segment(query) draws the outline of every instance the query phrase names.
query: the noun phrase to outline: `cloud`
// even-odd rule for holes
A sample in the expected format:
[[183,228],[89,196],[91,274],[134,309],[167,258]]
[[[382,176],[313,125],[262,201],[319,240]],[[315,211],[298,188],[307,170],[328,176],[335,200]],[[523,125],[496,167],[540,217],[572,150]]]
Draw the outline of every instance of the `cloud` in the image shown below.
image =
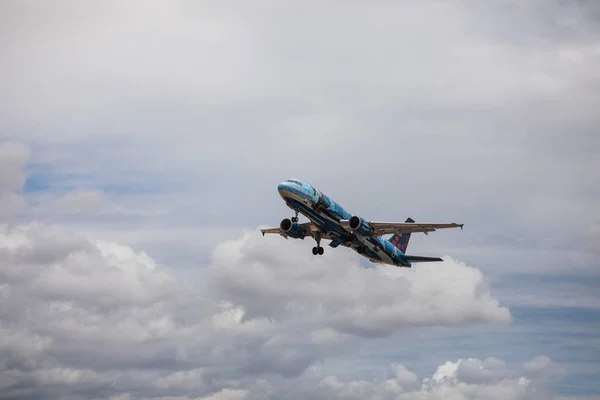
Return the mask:
[[[590,206],[599,202],[593,185],[598,181],[598,104],[598,25],[593,7],[552,2],[495,2],[478,5],[370,3],[308,7],[302,4],[261,2],[265,7],[227,6],[212,2],[201,8],[186,0],[140,7],[110,2],[83,7],[60,1],[43,11],[21,2],[3,2],[2,44],[10,61],[1,64],[0,100],[1,128],[8,138],[22,140],[37,148],[31,168],[37,179],[59,193],[89,191],[103,195],[63,199],[63,210],[102,210],[94,216],[39,208],[32,211],[32,217],[88,230],[103,230],[107,239],[136,246],[147,231],[171,231],[144,244],[158,259],[170,261],[183,254],[203,259],[216,241],[209,238],[210,246],[189,245],[191,227],[240,228],[278,222],[283,205],[273,189],[280,179],[301,175],[344,204],[350,211],[371,219],[458,220],[468,227],[461,236],[439,232],[427,239],[432,248],[447,247],[446,253],[486,269],[487,274],[513,274],[518,271],[590,274],[597,270],[565,256],[560,250],[587,229],[586,247],[595,251],[596,227],[590,220]],[[498,239],[498,233],[524,241],[521,247]],[[543,260],[524,263],[533,253]]]
[[[329,376],[322,380],[320,386],[326,394],[323,398],[352,400],[369,398],[379,400],[390,399],[402,400],[465,399],[496,399],[517,400],[550,399],[552,395],[544,388],[542,380],[553,375],[538,374],[533,378],[529,375],[530,364],[538,361],[526,362],[521,371],[514,371],[507,369],[504,362],[500,360],[490,358],[485,360],[473,359],[461,359],[456,362],[449,361],[439,366],[431,378],[423,378],[420,386],[406,387],[398,376],[382,381],[342,381],[334,376]],[[548,367],[558,368],[549,361],[544,363]]]
[[[382,337],[415,326],[505,323],[512,319],[506,305],[595,307],[594,279],[582,291],[579,284],[550,287],[568,294],[556,300],[523,286],[502,295],[494,279],[498,273],[515,282],[515,274],[596,275],[598,180],[598,110],[599,18],[593,2],[502,1],[463,5],[451,3],[337,2],[316,5],[261,0],[259,6],[219,2],[147,2],[143,4],[54,2],[51,6],[8,0],[0,4],[0,46],[6,59],[0,70],[0,137],[26,142],[34,151],[27,169],[43,191],[23,197],[21,190],[28,147],[6,145],[0,155],[0,224],[21,219],[26,223],[3,233],[2,261],[3,297],[10,291],[11,303],[0,306],[18,325],[1,325],[11,347],[11,388],[44,387],[36,393],[65,393],[64,382],[71,382],[70,393],[94,393],[103,399],[112,395],[192,397],[264,393],[248,383],[249,376],[297,376],[322,360],[358,348],[367,338]],[[416,237],[410,241],[415,254],[450,255],[445,263],[405,270],[360,270],[356,259],[343,249],[313,260],[308,244],[247,236],[218,246],[208,273],[205,269],[210,250],[242,229],[277,221],[288,213],[274,190],[278,180],[301,175],[357,213],[369,219],[455,220],[467,223],[465,232]],[[487,363],[479,376],[464,365],[463,380],[486,380]],[[538,336],[531,334],[521,346],[532,349]],[[495,283],[493,292],[486,287],[484,275]],[[581,258],[581,242],[592,257]],[[187,282],[171,274],[193,276]],[[432,362],[458,358],[458,353]]]
[[[56,227],[31,224],[14,228],[0,235],[0,314],[2,341],[0,352],[2,375],[2,393],[12,398],[33,395],[47,397],[59,397],[68,393],[80,393],[84,396],[102,392],[109,385],[117,385],[109,393],[127,392],[146,393],[151,397],[175,393],[177,388],[183,390],[192,383],[198,397],[212,393],[211,383],[206,381],[204,367],[210,364],[214,375],[227,361],[219,355],[219,350],[232,352],[235,345],[243,343],[244,339],[226,335],[229,329],[217,331],[210,320],[218,311],[213,302],[188,289],[146,255],[128,247],[110,243],[90,241],[83,237]],[[261,334],[250,334],[248,341],[257,343],[266,340]],[[237,360],[242,366],[245,360]]]
[[589,211],[589,219],[587,227],[583,231],[583,246],[584,250],[590,251],[595,258],[600,252],[600,207],[596,203]]
[[558,397],[554,397],[554,400],[600,400],[600,396],[556,396]]
[[245,398],[248,393],[248,390],[235,390],[223,389],[223,390],[215,394],[208,396],[202,398],[201,400],[241,400]]
[[[132,199],[118,199],[144,210],[155,207],[166,211],[144,223],[179,227],[202,218],[207,209],[223,214],[220,222],[250,227],[266,221],[277,201],[247,194],[243,207],[238,202],[238,192],[268,193],[281,178],[298,175],[298,160],[302,160],[302,175],[361,214],[373,213],[375,218],[406,218],[396,204],[399,198],[415,218],[462,218],[481,240],[494,241],[489,228],[549,239],[544,252],[550,255],[565,235],[576,235],[588,226],[587,205],[599,203],[592,189],[598,178],[597,112],[598,24],[593,6],[534,1],[523,4],[507,1],[465,6],[449,4],[354,3],[350,6],[307,7],[302,3],[281,5],[263,0],[264,7],[228,6],[213,2],[201,8],[186,0],[141,7],[110,2],[83,7],[60,1],[43,11],[22,2],[3,3],[2,43],[10,60],[0,66],[0,73],[11,78],[0,82],[2,126],[7,135],[42,147],[35,160],[53,187],[91,187],[144,192]],[[377,173],[356,166],[359,159],[362,165],[376,165]],[[172,199],[161,198],[165,190],[174,194]],[[495,272],[507,271],[499,261]],[[213,170],[219,170],[220,180],[214,179]],[[275,169],[272,160],[282,160]]]
[[3,192],[16,191],[20,191],[25,181],[25,175],[23,168],[30,156],[30,150],[24,145],[20,143],[2,142],[0,145],[0,161],[2,168],[2,173],[0,176],[0,190]]
[[[409,326],[497,322],[509,322],[510,314],[489,293],[478,270],[452,260],[444,266],[447,272],[436,276],[433,270],[361,269],[356,260],[344,252],[316,259],[306,255],[306,243],[275,245],[255,232],[248,233],[239,240],[226,242],[216,248],[209,269],[208,291],[178,280],[146,254],[118,244],[94,240],[63,228],[36,222],[12,227],[0,233],[0,333],[3,337],[0,352],[1,385],[3,393],[12,398],[31,396],[59,397],[71,392],[85,396],[106,396],[131,394],[135,398],[181,395],[196,397],[237,398],[270,391],[271,384],[254,385],[255,378],[274,376],[286,379],[300,376],[314,363],[350,350],[360,337],[381,336]],[[404,389],[416,386],[416,375],[398,364],[394,371],[397,380]]]
[[25,205],[25,201],[21,194],[21,191],[25,181],[26,177],[25,173],[23,169],[30,156],[30,149],[22,144],[18,143],[4,142],[0,142],[0,224],[9,222],[15,214],[24,209]]
[[225,242],[214,250],[211,266],[211,274],[217,296],[244,309],[247,318],[262,317],[284,320],[301,317],[321,327],[329,327],[340,332],[363,336],[385,336],[403,327],[443,324],[487,323],[508,323],[511,319],[510,312],[492,296],[480,271],[447,257],[445,262],[433,265],[418,265],[410,271],[387,266],[365,269],[360,266],[358,258],[348,251],[330,251],[324,257],[314,258],[305,242],[281,241],[279,237],[261,237],[259,233],[253,232],[238,240]]
[[505,378],[504,374],[506,370],[505,362],[492,358],[490,358],[483,361],[476,359],[470,359],[461,361],[456,368],[456,375],[463,382],[471,384],[471,383],[476,384],[493,382],[495,380],[501,380]]
[[102,192],[91,190],[76,190],[68,193],[56,200],[56,204],[59,212],[97,212],[103,209],[106,205],[106,200]]
[[[520,372],[508,370],[505,362],[494,358],[443,362],[432,377],[423,379],[400,363],[393,364],[390,379],[344,380],[335,376],[315,376],[321,384],[315,385],[314,367],[333,357],[351,354],[366,341],[416,327],[509,323],[513,316],[492,294],[481,271],[449,257],[442,263],[416,266],[409,270],[383,266],[364,269],[353,252],[328,250],[323,257],[312,257],[309,241],[285,241],[277,236],[262,237],[256,229],[235,240],[228,240],[215,247],[203,281],[183,281],[143,251],[137,251],[128,246],[94,238],[92,231],[84,234],[55,225],[33,222],[3,227],[0,237],[0,389],[9,398],[59,398],[69,394],[78,397],[217,399],[299,398],[309,385],[311,398],[354,398],[358,394],[372,398],[486,398],[529,398],[535,388],[538,398],[547,398],[550,383],[566,373],[544,355],[525,363]],[[14,193],[22,191],[23,177],[6,186]],[[19,163],[13,174],[23,173],[24,163]]]
[[539,377],[541,376],[550,378],[563,376],[567,372],[563,369],[552,363],[552,362],[548,357],[544,356],[539,356],[534,359],[528,362],[523,365],[523,370],[525,374],[529,377]]

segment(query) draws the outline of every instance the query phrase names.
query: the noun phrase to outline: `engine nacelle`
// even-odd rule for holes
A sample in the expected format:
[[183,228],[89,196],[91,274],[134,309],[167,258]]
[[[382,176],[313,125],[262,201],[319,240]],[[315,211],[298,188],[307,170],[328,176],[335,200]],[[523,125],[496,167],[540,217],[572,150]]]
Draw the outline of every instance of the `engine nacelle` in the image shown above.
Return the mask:
[[305,233],[302,227],[298,224],[286,218],[281,221],[280,226],[280,230],[286,235],[295,239],[302,239],[305,237]]
[[368,222],[357,216],[352,216],[349,221],[349,225],[353,232],[358,235],[364,237],[368,237],[373,235],[374,229]]

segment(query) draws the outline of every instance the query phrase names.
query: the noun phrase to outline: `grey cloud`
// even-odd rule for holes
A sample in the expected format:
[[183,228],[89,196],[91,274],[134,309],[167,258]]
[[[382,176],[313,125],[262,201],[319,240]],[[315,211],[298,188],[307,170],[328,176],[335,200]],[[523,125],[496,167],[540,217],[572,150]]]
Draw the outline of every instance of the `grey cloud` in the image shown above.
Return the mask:
[[599,400],[600,398],[600,396],[595,396],[591,395],[593,396],[557,396],[553,399],[556,400]]
[[[84,230],[86,235],[134,245],[162,258],[202,253],[240,228],[276,222],[287,212],[274,190],[279,179],[300,175],[366,218],[458,219],[468,225],[463,237],[441,233],[411,240],[412,248],[453,255],[486,272],[595,273],[596,258],[583,267],[571,268],[583,247],[595,254],[598,165],[598,14],[593,4],[538,1],[523,2],[406,4],[381,2],[310,5],[266,1],[252,4],[175,2],[134,4],[54,2],[52,6],[10,1],[0,4],[0,43],[4,61],[0,65],[0,136],[27,142],[36,150],[29,168],[53,193],[26,197],[40,206],[29,210],[20,192],[28,149],[11,145],[0,152],[0,223],[26,209],[29,219],[43,219]],[[358,271],[355,259],[341,251],[306,265],[293,264],[280,253],[280,243],[220,245],[213,268],[212,294],[191,292],[139,252],[109,243],[101,244],[34,223],[2,235],[0,291],[3,321],[19,321],[15,329],[0,331],[12,346],[0,358],[9,362],[12,393],[65,394],[64,386],[50,384],[56,375],[81,382],[76,391],[105,398],[117,393],[134,398],[172,395],[188,397],[242,395],[234,380],[273,373],[300,374],[310,363],[355,345],[353,336],[382,336],[407,326],[475,322],[508,322],[509,314],[491,295],[479,270],[448,260],[442,276],[425,268],[384,278],[375,271]],[[105,192],[110,204],[97,215],[59,214],[47,201],[66,195],[66,204],[88,207],[88,200],[68,198],[72,189]],[[309,257],[306,243],[282,248],[301,261]],[[201,369],[179,385],[177,372]],[[498,232],[514,237],[520,247],[492,236]],[[219,298],[235,303],[219,308],[211,302]],[[41,331],[29,329],[32,320],[40,321]],[[222,254],[227,245],[240,259]],[[556,246],[570,246],[570,259]],[[410,304],[410,289],[421,302]],[[468,380],[485,379],[470,372]]]
[[505,363],[501,360],[489,358],[483,361],[476,359],[463,360],[458,366],[456,372],[457,378],[466,383],[472,384],[491,383],[499,382],[507,377],[507,371]]
[[4,223],[9,222],[15,214],[24,209],[25,205],[25,201],[21,194],[22,188],[25,182],[26,176],[24,171],[24,167],[30,156],[30,149],[22,144],[18,143],[2,142],[0,144],[0,223]]
[[52,262],[62,260],[71,253],[80,250],[91,250],[89,243],[83,238],[76,235],[68,235],[61,229],[57,227],[45,226],[35,223],[23,229],[17,228],[3,238],[9,243],[16,245],[16,249],[9,254],[17,264],[51,264]]
[[[9,229],[0,236],[0,282],[1,360],[3,393],[10,397],[59,397],[68,394],[85,397],[106,397],[114,394],[133,393],[135,398],[177,395],[207,396],[225,389],[246,390],[253,378],[276,376],[280,379],[297,377],[318,361],[350,349],[357,337],[388,334],[405,326],[509,321],[510,313],[491,297],[476,270],[454,262],[447,265],[448,275],[439,277],[438,283],[425,271],[407,275],[375,269],[361,271],[353,258],[327,258],[313,265],[302,254],[306,246],[272,246],[253,232],[236,241],[227,242],[216,248],[210,268],[209,286],[218,290],[207,292],[195,289],[175,278],[143,252],[137,252],[127,246],[93,240],[60,228],[33,223]],[[410,372],[397,366],[396,377],[406,389],[414,386],[416,377]],[[402,291],[409,292],[417,301],[412,302]],[[292,254],[298,261],[290,263]]]
[[107,206],[107,201],[104,197],[104,193],[93,190],[77,190],[68,193],[55,201],[59,212],[98,212]]
[[588,226],[584,229],[583,236],[583,246],[586,250],[591,252],[596,258],[600,251],[600,206],[597,205],[590,210]]
[[[46,397],[80,393],[92,394],[101,388],[105,394],[131,390],[151,397],[184,391],[186,383],[176,384],[177,376],[196,370],[202,371],[192,389],[199,397],[227,387],[227,380],[266,374],[298,375],[314,361],[333,353],[341,346],[326,341],[312,342],[309,330],[296,332],[293,324],[279,324],[263,320],[241,322],[238,309],[227,306],[220,306],[175,279],[143,253],[134,251],[129,247],[87,240],[74,234],[36,224],[14,228],[1,235],[0,314],[2,341],[0,358],[3,371],[3,393],[12,398],[35,394]],[[55,247],[59,249],[48,258],[47,251]],[[27,251],[28,258],[16,256],[22,251]]]
[[[74,38],[70,30],[91,33],[79,36],[85,50],[50,60],[57,68],[39,72],[33,63],[13,74],[17,87],[4,93],[29,93],[29,74],[76,74],[90,87],[78,113],[71,110],[70,91],[79,92],[81,84],[69,89],[53,75],[45,80],[66,98],[61,103],[52,98],[52,116],[35,115],[35,107],[28,108],[27,120],[40,119],[60,132],[50,144],[46,130],[30,130],[22,136],[45,147],[34,161],[52,166],[54,174],[48,177],[57,186],[113,186],[156,190],[116,199],[121,207],[114,207],[92,221],[131,231],[131,220],[157,230],[166,224],[177,229],[202,224],[247,226],[268,222],[280,205],[273,186],[285,177],[301,174],[353,211],[371,218],[405,218],[408,212],[417,219],[462,219],[480,240],[496,243],[490,232],[501,230],[528,237],[547,237],[546,253],[550,259],[560,259],[551,246],[562,242],[563,235],[576,236],[588,225],[589,205],[598,203],[592,187],[598,179],[596,127],[598,102],[597,75],[598,53],[593,41],[595,30],[582,31],[568,41],[552,40],[542,47],[507,41],[504,32],[493,30],[481,34],[481,27],[503,18],[494,7],[404,6],[382,3],[364,10],[359,3],[340,12],[326,6],[322,13],[301,9],[299,17],[282,8],[234,13],[216,7],[193,23],[176,6],[161,6],[148,13],[165,12],[160,32],[155,30],[152,17],[125,6],[108,9],[106,19],[117,27],[106,33],[103,22],[81,8],[74,8],[64,31],[56,27],[64,22],[56,9],[48,15],[47,35],[21,37],[14,50],[47,61],[43,39],[55,50],[67,53]],[[243,65],[233,79],[222,78],[219,71],[193,69],[207,59],[226,65]],[[7,101],[7,125],[24,126],[10,108],[17,102]],[[81,125],[61,127],[65,110],[75,114]],[[44,97],[23,95],[31,103],[46,111]],[[524,24],[537,21],[531,10],[520,15]],[[121,82],[135,82],[153,93],[142,93]],[[136,14],[137,28],[119,22]],[[135,58],[120,56],[135,44]],[[244,61],[227,61],[228,54],[243,55]],[[495,262],[496,271],[508,271],[500,260]],[[37,21],[35,15],[23,14],[30,25]],[[171,191],[173,196],[156,195],[160,188]],[[502,12],[516,15],[514,3]],[[238,201],[240,191],[246,193],[244,204]],[[241,76],[251,87],[238,83]],[[98,106],[107,97],[110,105]],[[222,49],[215,55],[214,42]]]
[[[207,223],[206,209],[225,215],[220,222],[248,226],[264,223],[276,201],[248,195],[243,208],[236,201],[239,192],[267,193],[279,179],[298,174],[299,162],[306,179],[346,200],[350,209],[389,218],[401,198],[403,208],[423,218],[453,216],[467,219],[472,228],[478,223],[531,236],[548,236],[559,243],[558,231],[575,236],[587,225],[588,206],[598,202],[591,188],[598,179],[596,134],[598,95],[598,25],[590,6],[534,1],[524,6],[511,1],[460,6],[441,3],[422,5],[384,2],[315,8],[298,4],[228,7],[213,3],[200,7],[189,2],[155,3],[149,8],[115,4],[71,7],[59,4],[42,15],[20,2],[5,5],[12,34],[3,39],[15,56],[4,67],[13,79],[7,80],[1,109],[10,117],[3,121],[7,131],[45,147],[35,161],[52,168],[55,186],[75,186],[164,187],[178,196],[169,200],[150,192],[122,202],[158,205],[166,213],[149,217],[147,225]],[[33,119],[59,133],[50,136],[45,129],[25,129]],[[566,16],[583,24],[562,23]],[[113,210],[113,225],[122,212]],[[44,80],[46,86],[36,85],[34,77]]]
[[10,220],[14,215],[25,208],[25,202],[22,196],[15,193],[7,192],[9,193],[3,192],[5,193],[0,193],[0,203],[1,207],[0,216],[2,222],[6,222]]
[[24,165],[30,157],[30,149],[20,143],[4,142],[0,144],[0,161],[2,174],[0,174],[0,191],[4,192],[15,191],[20,191],[25,181],[26,176],[23,170]]
[[[570,282],[566,282],[562,279],[556,278],[552,281],[537,279],[525,276],[520,277],[521,282],[516,283],[512,280],[504,287],[499,287],[499,281],[495,286],[496,290],[505,300],[508,307],[532,307],[548,309],[573,308],[593,310],[600,308],[600,295],[597,290],[597,278],[581,277]],[[535,287],[531,288],[531,281],[537,281]],[[556,295],[560,292],[560,296]]]
[[566,372],[564,369],[556,365],[546,356],[539,356],[534,359],[525,363],[523,366],[523,370],[527,377],[539,378],[540,376],[551,377],[549,378],[563,376]]
[[[58,398],[68,395],[78,398],[105,398],[113,396],[137,398],[213,398],[242,397],[247,399],[292,397],[305,392],[302,374],[313,364],[356,347],[358,338],[387,335],[408,326],[510,322],[510,314],[490,293],[480,271],[449,258],[443,269],[416,268],[410,271],[390,268],[361,269],[350,252],[330,252],[316,260],[310,256],[306,242],[276,242],[279,237],[263,237],[252,231],[237,240],[224,242],[214,250],[209,270],[209,291],[194,289],[173,277],[144,252],[137,252],[127,246],[96,240],[55,226],[33,223],[6,229],[0,237],[0,334],[3,340],[0,348],[1,388],[7,398]],[[419,378],[400,364],[393,366],[393,377],[382,385],[378,382],[347,383],[331,377],[310,393],[313,398],[346,398],[357,391],[378,396],[433,397],[446,384],[453,386],[450,390],[462,393],[455,381],[477,386],[467,391],[481,398],[522,388],[509,379],[498,383],[503,363],[496,360],[468,361],[459,363],[449,378],[441,372],[423,383],[427,389],[418,390]],[[526,365],[527,376],[538,383],[557,371],[548,358],[539,358]]]
[[400,387],[405,390],[409,390],[414,389],[417,385],[418,381],[418,377],[415,373],[408,370],[405,366],[401,364],[396,364],[398,365],[393,365],[393,367],[395,378]]

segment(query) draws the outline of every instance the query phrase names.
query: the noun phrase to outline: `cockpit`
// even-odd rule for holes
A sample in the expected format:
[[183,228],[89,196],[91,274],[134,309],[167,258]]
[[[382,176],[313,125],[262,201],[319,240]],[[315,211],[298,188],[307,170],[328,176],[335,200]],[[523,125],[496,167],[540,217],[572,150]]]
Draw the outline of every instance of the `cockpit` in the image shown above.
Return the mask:
[[306,195],[312,197],[312,201],[316,201],[322,195],[319,191],[307,182],[300,181],[295,179],[288,179],[280,184],[280,190],[289,190],[285,189],[285,185],[289,185],[298,186],[297,190],[299,190]]

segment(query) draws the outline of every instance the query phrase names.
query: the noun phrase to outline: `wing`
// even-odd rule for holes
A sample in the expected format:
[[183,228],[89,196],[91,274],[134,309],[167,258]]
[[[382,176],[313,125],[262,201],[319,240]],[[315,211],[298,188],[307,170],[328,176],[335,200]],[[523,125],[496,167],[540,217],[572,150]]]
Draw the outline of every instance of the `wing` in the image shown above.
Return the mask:
[[280,228],[267,228],[263,229],[260,229],[261,233],[262,231],[263,237],[266,233],[273,234],[280,234],[281,232]]
[[[415,233],[422,232],[426,234],[438,230],[436,229],[453,228],[459,227],[462,229],[464,224],[450,223],[433,223],[411,222],[386,222],[371,221],[367,222],[373,227],[373,235],[376,236],[396,233],[400,234],[405,233]],[[349,224],[349,220],[341,220],[340,223],[345,229],[350,230]]]
[[[303,230],[306,236],[315,237],[319,231],[317,226],[310,222],[298,224]],[[287,239],[289,235],[284,232],[278,227],[276,228],[266,228],[260,229],[263,236],[266,234],[279,234]],[[331,239],[329,234],[321,233],[321,239]]]

